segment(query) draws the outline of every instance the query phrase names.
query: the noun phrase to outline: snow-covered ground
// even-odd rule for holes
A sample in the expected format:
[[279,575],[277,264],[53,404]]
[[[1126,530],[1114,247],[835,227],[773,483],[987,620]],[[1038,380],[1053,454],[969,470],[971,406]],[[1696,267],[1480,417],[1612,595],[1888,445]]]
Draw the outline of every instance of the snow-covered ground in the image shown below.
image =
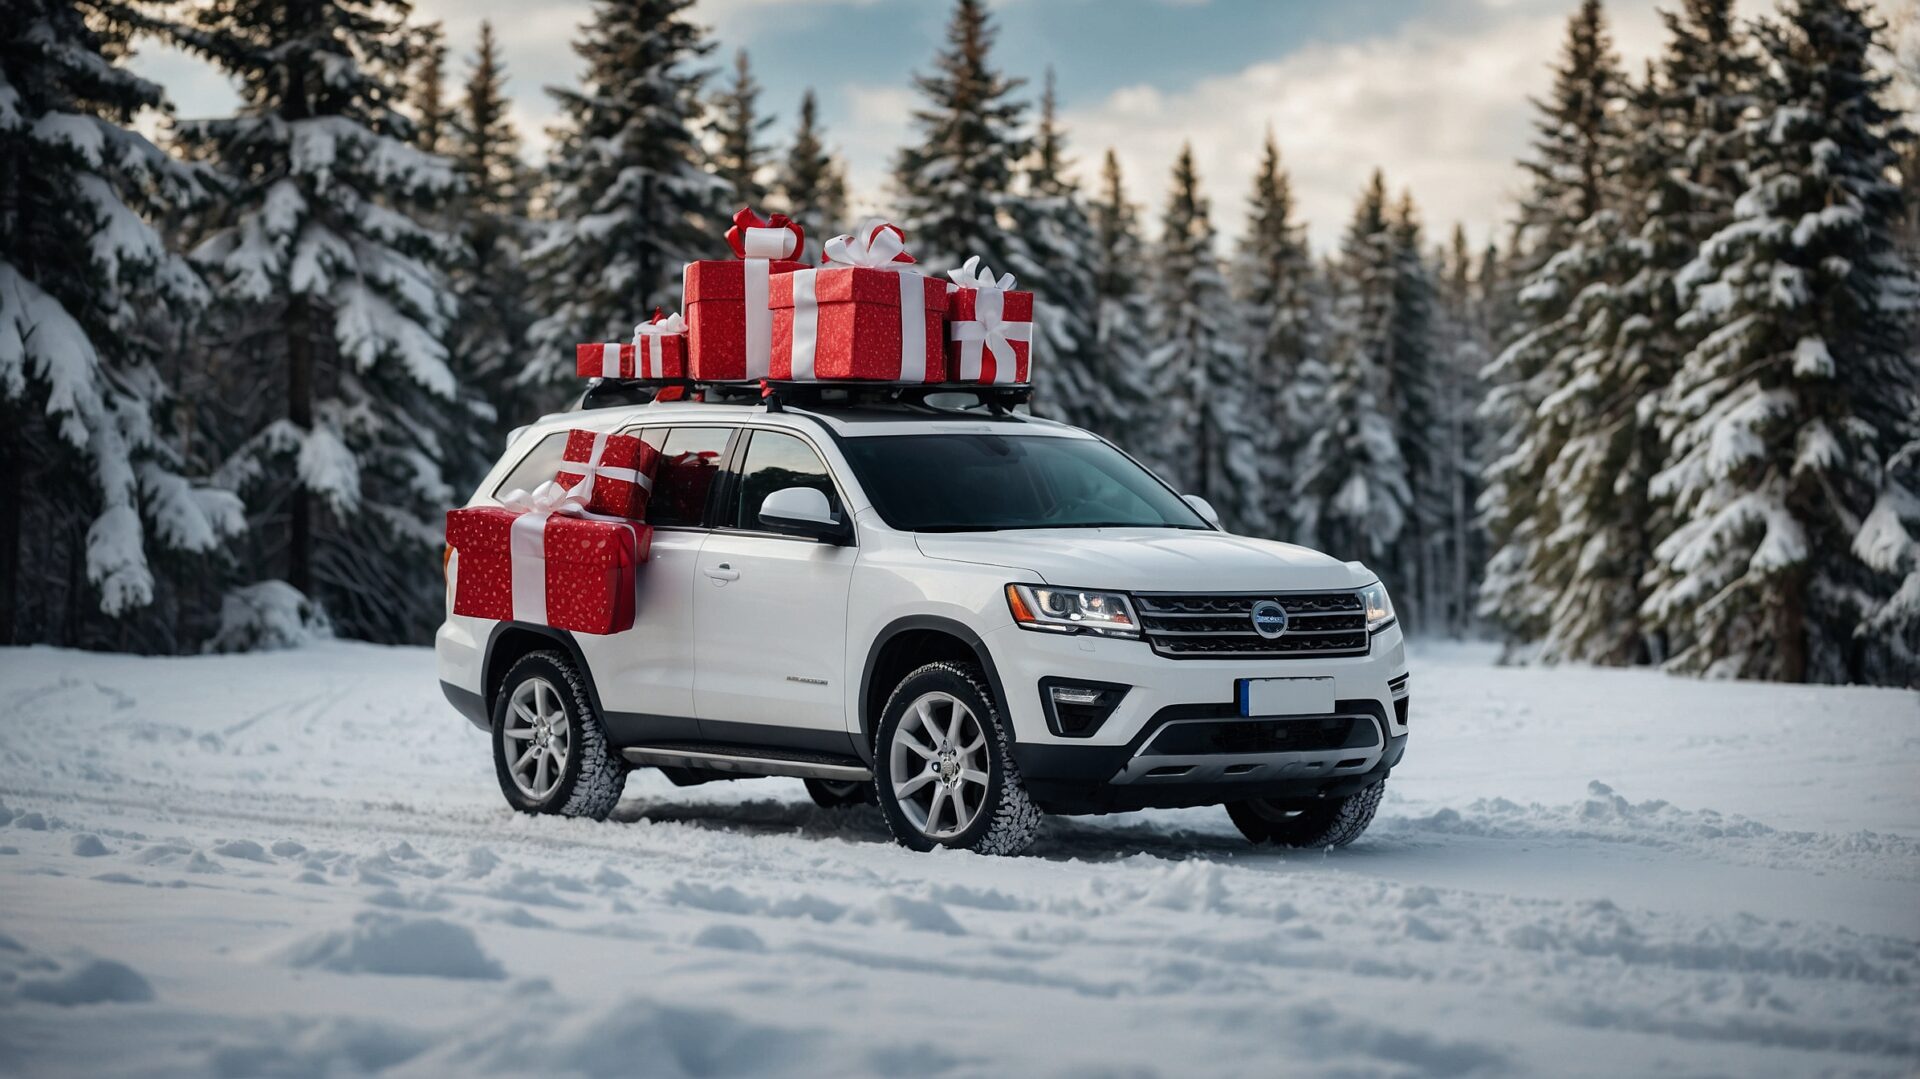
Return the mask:
[[1920,1067],[1920,695],[1895,691],[1697,683],[1641,672],[1493,669],[1485,649],[1440,645],[1416,650],[1412,745],[1373,830],[1353,848],[1329,854],[1250,850],[1217,809],[1053,821],[1032,856],[913,855],[891,844],[874,810],[816,810],[797,782],[766,780],[680,789],[640,772],[608,824],[515,816],[498,796],[484,737],[442,703],[427,653],[340,643],[266,656],[148,659],[35,649],[0,651],[0,1073],[88,1075],[717,1075],[1912,1074]]

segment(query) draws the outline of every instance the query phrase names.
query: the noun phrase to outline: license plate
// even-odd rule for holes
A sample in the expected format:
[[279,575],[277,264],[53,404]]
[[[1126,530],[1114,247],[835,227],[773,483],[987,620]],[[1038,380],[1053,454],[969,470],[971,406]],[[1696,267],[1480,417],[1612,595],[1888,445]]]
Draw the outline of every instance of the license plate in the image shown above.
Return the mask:
[[1247,716],[1314,715],[1332,713],[1335,703],[1334,678],[1306,678],[1241,679],[1236,683],[1240,715]]

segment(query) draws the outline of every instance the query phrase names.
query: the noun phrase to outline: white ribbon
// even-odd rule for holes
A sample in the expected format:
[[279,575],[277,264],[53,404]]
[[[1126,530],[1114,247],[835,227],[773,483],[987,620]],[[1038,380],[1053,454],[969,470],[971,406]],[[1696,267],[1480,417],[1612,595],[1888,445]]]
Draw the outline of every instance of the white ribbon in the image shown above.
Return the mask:
[[618,379],[624,377],[622,369],[622,345],[618,343],[606,343],[601,346],[601,366],[600,377],[605,378]]
[[896,231],[882,223],[868,223],[858,234],[837,236],[826,241],[823,250],[828,262],[840,265],[874,269],[898,269],[911,266],[911,263],[896,263],[894,259],[905,251],[904,241]]
[[610,435],[605,432],[596,432],[588,460],[584,463],[563,460],[559,469],[562,473],[583,473],[582,481],[574,486],[573,492],[579,495],[583,506],[590,504],[597,477],[633,483],[650,494],[653,488],[653,480],[635,468],[611,466],[600,464],[609,445]]
[[548,624],[546,585],[546,557],[544,535],[547,522],[556,512],[585,516],[586,497],[582,494],[590,480],[570,490],[551,480],[542,483],[531,492],[519,488],[499,496],[499,501],[508,508],[524,511],[511,522],[509,546],[513,619],[543,625]]
[[[949,271],[949,276],[957,286],[975,290],[975,321],[953,321],[949,338],[961,344],[958,369],[953,376],[960,381],[999,384],[1017,382],[1017,357],[1012,347],[1013,340],[1032,342],[1033,322],[1008,322],[1005,318],[1005,299],[1015,282],[1013,274],[1004,274],[996,280],[989,269],[979,266],[980,256],[969,257],[961,268]],[[992,378],[983,378],[984,360],[990,354],[994,365]]]
[[643,379],[664,377],[665,354],[664,337],[687,333],[687,326],[681,314],[677,312],[657,322],[646,322],[637,325],[634,334],[634,344],[637,365],[636,376]]
[[749,228],[743,229],[742,249],[743,257],[749,259],[790,259],[795,255],[799,241],[790,227],[772,228]]

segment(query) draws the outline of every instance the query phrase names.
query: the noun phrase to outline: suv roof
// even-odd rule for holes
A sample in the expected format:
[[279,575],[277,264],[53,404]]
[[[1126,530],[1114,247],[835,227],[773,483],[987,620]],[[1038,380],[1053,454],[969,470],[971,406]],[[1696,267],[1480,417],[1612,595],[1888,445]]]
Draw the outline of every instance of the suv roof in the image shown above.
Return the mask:
[[1090,438],[1094,436],[1078,428],[1056,421],[981,403],[966,407],[944,407],[943,392],[913,393],[892,401],[870,394],[848,394],[846,402],[832,400],[833,386],[823,383],[824,393],[810,393],[800,402],[770,404],[750,394],[705,401],[669,401],[621,400],[622,393],[589,393],[569,411],[545,416],[531,426],[543,427],[566,424],[594,428],[615,427],[642,420],[657,419],[747,420],[780,416],[808,419],[837,435],[853,437],[935,431],[958,428],[975,431],[993,429],[1027,434]]

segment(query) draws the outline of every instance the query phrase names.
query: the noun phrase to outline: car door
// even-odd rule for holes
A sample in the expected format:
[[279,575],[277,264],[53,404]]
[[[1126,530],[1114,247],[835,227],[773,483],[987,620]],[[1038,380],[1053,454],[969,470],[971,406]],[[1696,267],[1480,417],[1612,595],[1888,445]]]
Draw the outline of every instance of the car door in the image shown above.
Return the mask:
[[853,748],[847,725],[848,688],[842,684],[848,593],[858,547],[772,533],[758,526],[758,509],[767,495],[789,486],[811,487],[825,492],[836,515],[846,511],[832,475],[811,442],[794,433],[764,428],[744,430],[715,529],[700,551],[694,615],[695,657],[695,703],[704,736],[739,743],[845,753]]
[[646,426],[622,432],[639,436],[660,451],[661,459],[645,517],[653,531],[649,560],[638,568],[635,626],[625,633],[602,636],[581,634],[574,636],[593,671],[611,736],[619,744],[699,738],[694,702],[694,610],[699,552],[709,534],[710,504],[735,431],[734,426]]

